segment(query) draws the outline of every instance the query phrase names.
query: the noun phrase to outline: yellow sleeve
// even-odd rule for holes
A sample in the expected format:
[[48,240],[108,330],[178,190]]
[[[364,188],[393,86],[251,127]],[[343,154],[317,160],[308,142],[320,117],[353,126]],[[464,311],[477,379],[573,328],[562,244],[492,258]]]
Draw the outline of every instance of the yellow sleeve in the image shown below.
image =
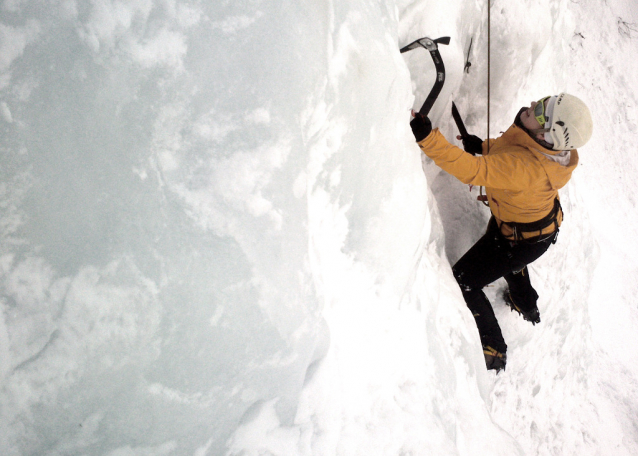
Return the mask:
[[523,190],[530,187],[538,172],[530,166],[530,161],[514,154],[501,154],[485,156],[474,156],[449,143],[437,128],[427,137],[418,143],[422,151],[442,169],[452,175],[465,184],[517,191]]
[[[488,154],[488,152],[494,144],[496,140],[497,139],[488,139],[484,141],[483,140],[482,149],[482,155],[487,156]],[[488,147],[488,142],[489,144],[489,150]]]

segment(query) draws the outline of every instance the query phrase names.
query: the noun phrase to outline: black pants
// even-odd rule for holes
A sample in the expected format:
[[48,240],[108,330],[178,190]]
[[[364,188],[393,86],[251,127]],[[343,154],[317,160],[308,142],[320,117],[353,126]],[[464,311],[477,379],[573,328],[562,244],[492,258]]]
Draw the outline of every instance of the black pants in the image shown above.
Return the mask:
[[482,290],[485,286],[502,277],[507,281],[513,301],[523,310],[530,310],[536,307],[538,295],[532,286],[526,266],[541,256],[555,240],[555,236],[540,242],[510,242],[502,236],[493,216],[489,221],[487,232],[453,267],[453,273],[461,289],[464,298],[475,319],[483,345],[489,345],[504,354],[507,348],[490,302]]

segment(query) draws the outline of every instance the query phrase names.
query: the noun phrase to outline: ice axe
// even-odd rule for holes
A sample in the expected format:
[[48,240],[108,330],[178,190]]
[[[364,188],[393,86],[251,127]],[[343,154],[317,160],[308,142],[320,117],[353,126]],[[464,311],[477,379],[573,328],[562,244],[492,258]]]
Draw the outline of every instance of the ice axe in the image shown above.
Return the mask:
[[434,62],[437,73],[437,77],[434,85],[424,103],[419,111],[423,116],[427,116],[438,96],[443,86],[445,79],[445,68],[438,49],[438,44],[448,45],[450,41],[450,37],[442,37],[434,40],[424,37],[409,44],[400,49],[400,53],[404,53],[417,48],[422,47],[429,51]]

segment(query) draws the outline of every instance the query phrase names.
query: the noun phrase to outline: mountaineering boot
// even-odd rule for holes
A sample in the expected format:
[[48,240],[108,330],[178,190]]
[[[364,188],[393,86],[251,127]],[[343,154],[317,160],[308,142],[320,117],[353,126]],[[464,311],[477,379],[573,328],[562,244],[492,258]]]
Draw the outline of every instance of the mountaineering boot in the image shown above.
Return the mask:
[[505,303],[509,306],[511,310],[517,312],[523,316],[524,320],[529,321],[534,325],[540,322],[540,316],[539,311],[536,304],[532,310],[526,311],[523,310],[518,306],[514,303],[509,290],[505,290],[503,293],[503,298]]
[[500,352],[488,345],[483,345],[483,349],[487,370],[496,370],[497,375],[501,370],[505,370],[506,362],[507,358],[505,353]]

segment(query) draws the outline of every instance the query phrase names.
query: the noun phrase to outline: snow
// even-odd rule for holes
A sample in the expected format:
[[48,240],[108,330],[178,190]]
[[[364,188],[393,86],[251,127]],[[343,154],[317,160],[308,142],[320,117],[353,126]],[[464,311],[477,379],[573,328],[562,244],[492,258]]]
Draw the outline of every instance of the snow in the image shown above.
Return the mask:
[[[512,123],[515,113],[532,100],[564,90],[585,99],[594,114],[594,137],[581,151],[581,163],[560,196],[566,216],[557,244],[529,268],[540,298],[541,325],[532,326],[506,308],[499,296],[502,280],[487,288],[509,348],[506,372],[486,372],[477,332],[449,267],[483,234],[489,214],[471,191],[421,155],[408,125],[410,108],[420,107],[436,75],[428,52],[419,49],[400,55],[398,48],[420,37],[451,36],[451,44],[439,46],[447,69],[446,84],[429,117],[450,140],[457,132],[449,110],[454,99],[471,134],[487,135],[487,2],[403,0],[277,3],[252,0],[229,2],[114,0],[31,2],[4,0],[0,22],[0,455],[149,455],[638,455],[638,285],[636,160],[638,10],[631,0],[491,2],[490,136],[495,137]],[[471,37],[470,71],[463,70]]]

